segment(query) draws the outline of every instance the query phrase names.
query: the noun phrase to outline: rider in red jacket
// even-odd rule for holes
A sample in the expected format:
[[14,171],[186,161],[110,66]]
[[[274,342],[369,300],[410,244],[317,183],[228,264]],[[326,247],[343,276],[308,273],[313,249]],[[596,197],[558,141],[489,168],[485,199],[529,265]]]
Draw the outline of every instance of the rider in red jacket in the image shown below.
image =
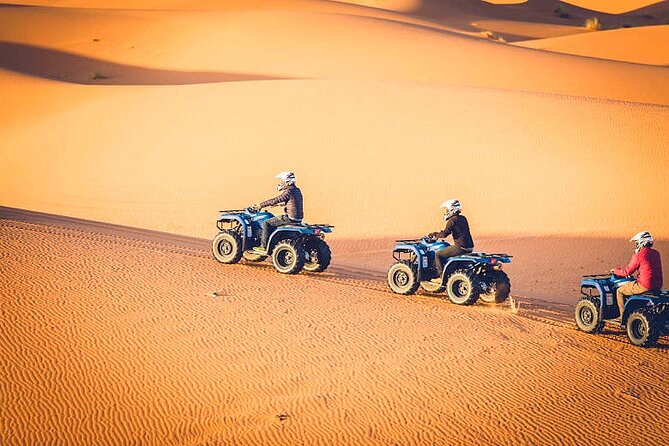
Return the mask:
[[641,294],[650,291],[657,291],[661,289],[663,284],[662,266],[660,253],[652,248],[653,244],[653,236],[647,231],[638,232],[630,241],[635,241],[635,253],[632,257],[628,265],[624,268],[618,267],[611,271],[617,276],[627,277],[638,271],[636,280],[628,282],[619,287],[617,291],[617,303],[622,317],[624,306],[625,298],[632,295]]

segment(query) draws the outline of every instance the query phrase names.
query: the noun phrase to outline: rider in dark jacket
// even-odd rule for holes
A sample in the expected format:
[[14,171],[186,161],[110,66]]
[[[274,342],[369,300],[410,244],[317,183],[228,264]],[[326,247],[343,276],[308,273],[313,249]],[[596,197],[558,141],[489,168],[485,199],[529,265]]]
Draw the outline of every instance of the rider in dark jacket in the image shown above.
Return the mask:
[[441,276],[445,261],[450,257],[473,252],[474,244],[470,231],[468,221],[461,213],[461,203],[456,199],[451,199],[442,203],[441,207],[447,210],[444,216],[446,223],[444,230],[431,233],[427,237],[434,238],[444,238],[452,234],[454,244],[440,250],[435,253],[435,262],[439,276]]
[[295,184],[296,178],[293,172],[280,172],[275,178],[280,179],[277,189],[282,192],[280,195],[262,202],[258,205],[253,205],[252,209],[257,212],[263,208],[279,205],[285,205],[284,210],[285,214],[274,217],[264,221],[262,227],[261,251],[266,251],[269,238],[272,232],[278,227],[290,224],[301,224],[303,217],[303,197],[300,189]]

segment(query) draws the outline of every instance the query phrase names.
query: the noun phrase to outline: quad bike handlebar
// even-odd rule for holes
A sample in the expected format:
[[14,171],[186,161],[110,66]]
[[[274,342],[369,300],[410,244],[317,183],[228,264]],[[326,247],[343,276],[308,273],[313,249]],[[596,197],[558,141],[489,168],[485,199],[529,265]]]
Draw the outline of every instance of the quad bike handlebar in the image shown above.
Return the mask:
[[430,235],[426,235],[421,237],[413,239],[404,239],[394,240],[397,242],[409,243],[428,242],[432,243],[437,241],[438,239],[434,237],[428,236]]
[[238,209],[220,210],[217,212],[224,213],[234,214],[247,213],[255,213],[259,212],[262,208],[255,208],[251,206],[248,207],[243,209]]
[[220,210],[217,212],[224,213],[242,213],[247,212],[249,208],[245,209],[238,209],[224,210]]

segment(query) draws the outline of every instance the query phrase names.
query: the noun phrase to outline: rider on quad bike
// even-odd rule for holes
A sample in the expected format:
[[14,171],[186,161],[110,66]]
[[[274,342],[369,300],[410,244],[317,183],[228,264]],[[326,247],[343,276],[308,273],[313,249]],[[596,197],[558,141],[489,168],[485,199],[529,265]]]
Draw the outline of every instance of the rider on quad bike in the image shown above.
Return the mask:
[[465,216],[461,214],[461,203],[456,199],[449,199],[441,204],[440,208],[445,208],[444,219],[446,223],[444,230],[430,233],[427,237],[432,239],[441,238],[445,238],[451,234],[455,243],[436,252],[435,259],[437,277],[440,278],[443,270],[443,266],[448,258],[473,252],[474,244],[470,231],[468,222]]
[[623,314],[625,299],[630,296],[645,293],[649,291],[658,291],[662,289],[663,281],[661,258],[660,253],[652,248],[653,244],[653,238],[649,231],[642,231],[631,237],[630,242],[635,242],[635,253],[632,257],[628,265],[624,268],[618,267],[611,270],[614,275],[624,277],[631,276],[634,272],[638,271],[637,279],[626,283],[618,288],[616,297],[621,316]]
[[265,220],[262,225],[262,233],[261,246],[254,249],[264,252],[266,251],[269,238],[273,231],[278,227],[293,224],[301,224],[303,217],[303,197],[300,189],[295,184],[296,180],[295,173],[288,171],[284,171],[274,176],[281,181],[277,186],[277,190],[282,191],[280,195],[262,202],[258,205],[251,206],[252,211],[257,212],[264,208],[279,205],[285,205],[284,214]]

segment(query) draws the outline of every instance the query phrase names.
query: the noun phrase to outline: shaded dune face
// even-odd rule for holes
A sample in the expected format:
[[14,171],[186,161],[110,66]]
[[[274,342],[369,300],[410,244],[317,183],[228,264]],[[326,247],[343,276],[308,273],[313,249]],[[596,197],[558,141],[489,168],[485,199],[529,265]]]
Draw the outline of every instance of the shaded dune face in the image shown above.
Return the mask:
[[29,45],[0,41],[0,69],[10,70],[21,74],[59,81],[93,85],[173,85],[203,83],[282,79],[277,77],[239,73],[196,72],[169,70],[163,70],[120,64],[57,50]]
[[586,0],[579,4],[549,0],[536,0],[498,4],[464,0],[424,0],[421,4],[409,12],[413,15],[430,19],[462,31],[485,31],[492,32],[508,41],[518,41],[533,38],[577,34],[588,31],[583,27],[587,18],[598,17],[602,29],[616,29],[622,27],[656,25],[665,23],[669,18],[669,2],[633,2],[628,4],[634,8],[627,10],[609,10],[609,4],[618,2],[593,2],[590,6]]

